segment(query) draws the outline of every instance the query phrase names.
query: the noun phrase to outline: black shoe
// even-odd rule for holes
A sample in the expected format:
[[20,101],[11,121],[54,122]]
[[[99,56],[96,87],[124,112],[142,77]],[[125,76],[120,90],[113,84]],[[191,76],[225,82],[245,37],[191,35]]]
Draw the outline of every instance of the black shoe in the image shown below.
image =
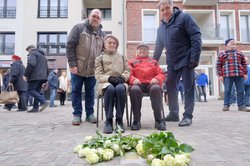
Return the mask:
[[180,127],[189,126],[192,124],[192,119],[185,117],[184,117],[179,124]]
[[38,109],[34,109],[33,107],[33,109],[26,111],[29,113],[35,113],[40,111]]
[[115,132],[118,133],[119,132],[119,128],[120,128],[122,133],[126,132],[125,131],[124,125],[122,120],[116,120],[116,125]]
[[169,113],[165,119],[165,121],[179,122],[179,116],[177,115],[171,115]]
[[103,131],[103,133],[110,134],[113,132],[113,124],[112,120],[106,120],[105,125]]
[[43,111],[48,107],[49,103],[50,102],[46,102],[42,104],[40,110],[39,109],[40,112]]
[[9,111],[11,111],[11,108],[5,107],[3,108]]
[[140,130],[141,126],[140,122],[138,121],[134,121],[131,126],[131,130]]
[[166,124],[164,120],[160,120],[162,121],[156,121],[155,124],[155,128],[158,130],[166,130]]

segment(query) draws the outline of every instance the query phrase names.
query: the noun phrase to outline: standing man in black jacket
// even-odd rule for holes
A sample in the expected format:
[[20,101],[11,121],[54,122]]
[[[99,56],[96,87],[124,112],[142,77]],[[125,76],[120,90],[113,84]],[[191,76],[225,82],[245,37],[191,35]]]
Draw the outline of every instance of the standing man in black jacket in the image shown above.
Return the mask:
[[[33,45],[31,45],[26,48],[27,49],[25,50],[29,52],[28,56],[28,60],[26,70],[25,69],[24,79],[28,81],[28,92],[32,97],[33,95],[34,99],[33,108],[27,112],[37,112],[45,110],[46,108],[49,104],[46,100],[44,96],[40,94],[40,92],[43,82],[44,84],[47,80],[48,74],[48,70],[47,59],[45,58],[45,54],[42,50],[38,49]],[[41,103],[41,107],[39,110],[39,104],[37,103]]]
[[179,126],[188,126],[192,124],[193,113],[194,107],[194,88],[195,86],[194,69],[198,66],[200,57],[202,43],[200,30],[197,24],[190,14],[181,12],[177,7],[173,7],[173,0],[161,0],[158,6],[162,17],[161,25],[159,26],[157,34],[156,45],[154,53],[154,59],[159,60],[162,53],[163,48],[166,48],[167,65],[167,82],[166,82],[168,91],[169,105],[170,112],[166,118],[166,121],[179,121],[179,116],[178,93],[177,86],[181,76],[182,77],[184,86],[185,104],[183,118],[179,124]]

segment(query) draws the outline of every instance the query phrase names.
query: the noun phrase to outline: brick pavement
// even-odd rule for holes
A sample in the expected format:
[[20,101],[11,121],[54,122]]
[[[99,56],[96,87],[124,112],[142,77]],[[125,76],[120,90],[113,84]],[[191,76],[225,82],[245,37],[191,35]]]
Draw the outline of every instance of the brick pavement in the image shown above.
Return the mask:
[[[66,165],[70,166],[87,165],[85,159],[80,159],[73,151],[74,146],[83,142],[85,135],[95,135],[96,125],[84,122],[81,126],[71,126],[72,113],[70,102],[66,102],[66,106],[53,108],[49,108],[43,112],[37,113],[31,113],[11,111],[7,111],[0,107],[0,166],[17,166],[26,165],[39,166],[58,165],[62,166]],[[177,127],[177,123],[167,123],[167,130],[173,132],[176,138],[183,142],[190,144],[197,150],[191,154],[192,158],[190,166],[250,166],[250,113],[238,112],[236,106],[233,106],[229,112],[221,112],[222,101],[215,100],[211,100],[207,103],[196,103],[193,122],[192,126],[183,128]],[[150,105],[149,99],[144,99],[142,118],[142,130],[134,132],[128,129],[125,134],[134,134],[145,135],[156,131],[153,127],[152,111]],[[120,165],[127,166],[142,166],[146,165],[145,161],[134,154],[130,153],[123,158],[116,157],[115,159],[109,162],[98,164],[102,166],[106,165],[116,166]],[[100,121],[100,129],[102,130],[104,121]],[[181,105],[181,112],[183,112],[183,105]],[[168,107],[165,106],[165,113]]]

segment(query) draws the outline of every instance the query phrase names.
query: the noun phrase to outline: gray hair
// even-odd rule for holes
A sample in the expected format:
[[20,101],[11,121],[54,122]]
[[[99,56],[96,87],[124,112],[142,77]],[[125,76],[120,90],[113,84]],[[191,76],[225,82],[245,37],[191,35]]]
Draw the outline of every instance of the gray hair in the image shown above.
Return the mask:
[[165,3],[166,3],[171,6],[173,6],[173,0],[161,0],[158,4],[158,9],[160,9],[161,5]]
[[91,10],[90,14],[91,16],[93,12],[98,11],[100,14],[101,19],[102,17],[102,11],[101,13],[100,9],[94,8],[96,9]]

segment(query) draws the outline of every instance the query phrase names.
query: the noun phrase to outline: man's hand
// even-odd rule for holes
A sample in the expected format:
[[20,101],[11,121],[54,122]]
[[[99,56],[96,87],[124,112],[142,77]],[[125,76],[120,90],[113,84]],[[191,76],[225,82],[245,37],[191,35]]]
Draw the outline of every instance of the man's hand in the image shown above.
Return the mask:
[[140,84],[140,83],[139,79],[135,79],[133,82],[133,84]]
[[153,78],[150,82],[150,84],[156,84],[160,82],[155,78]]
[[194,62],[191,61],[189,65],[189,68],[192,69],[196,68],[199,64],[199,62],[193,61]]
[[27,77],[23,76],[23,80],[26,81],[27,81]]
[[219,81],[224,82],[224,80],[223,76],[221,76],[217,79],[219,79]]
[[77,67],[76,66],[71,68],[70,67],[70,72],[73,74],[77,74]]

